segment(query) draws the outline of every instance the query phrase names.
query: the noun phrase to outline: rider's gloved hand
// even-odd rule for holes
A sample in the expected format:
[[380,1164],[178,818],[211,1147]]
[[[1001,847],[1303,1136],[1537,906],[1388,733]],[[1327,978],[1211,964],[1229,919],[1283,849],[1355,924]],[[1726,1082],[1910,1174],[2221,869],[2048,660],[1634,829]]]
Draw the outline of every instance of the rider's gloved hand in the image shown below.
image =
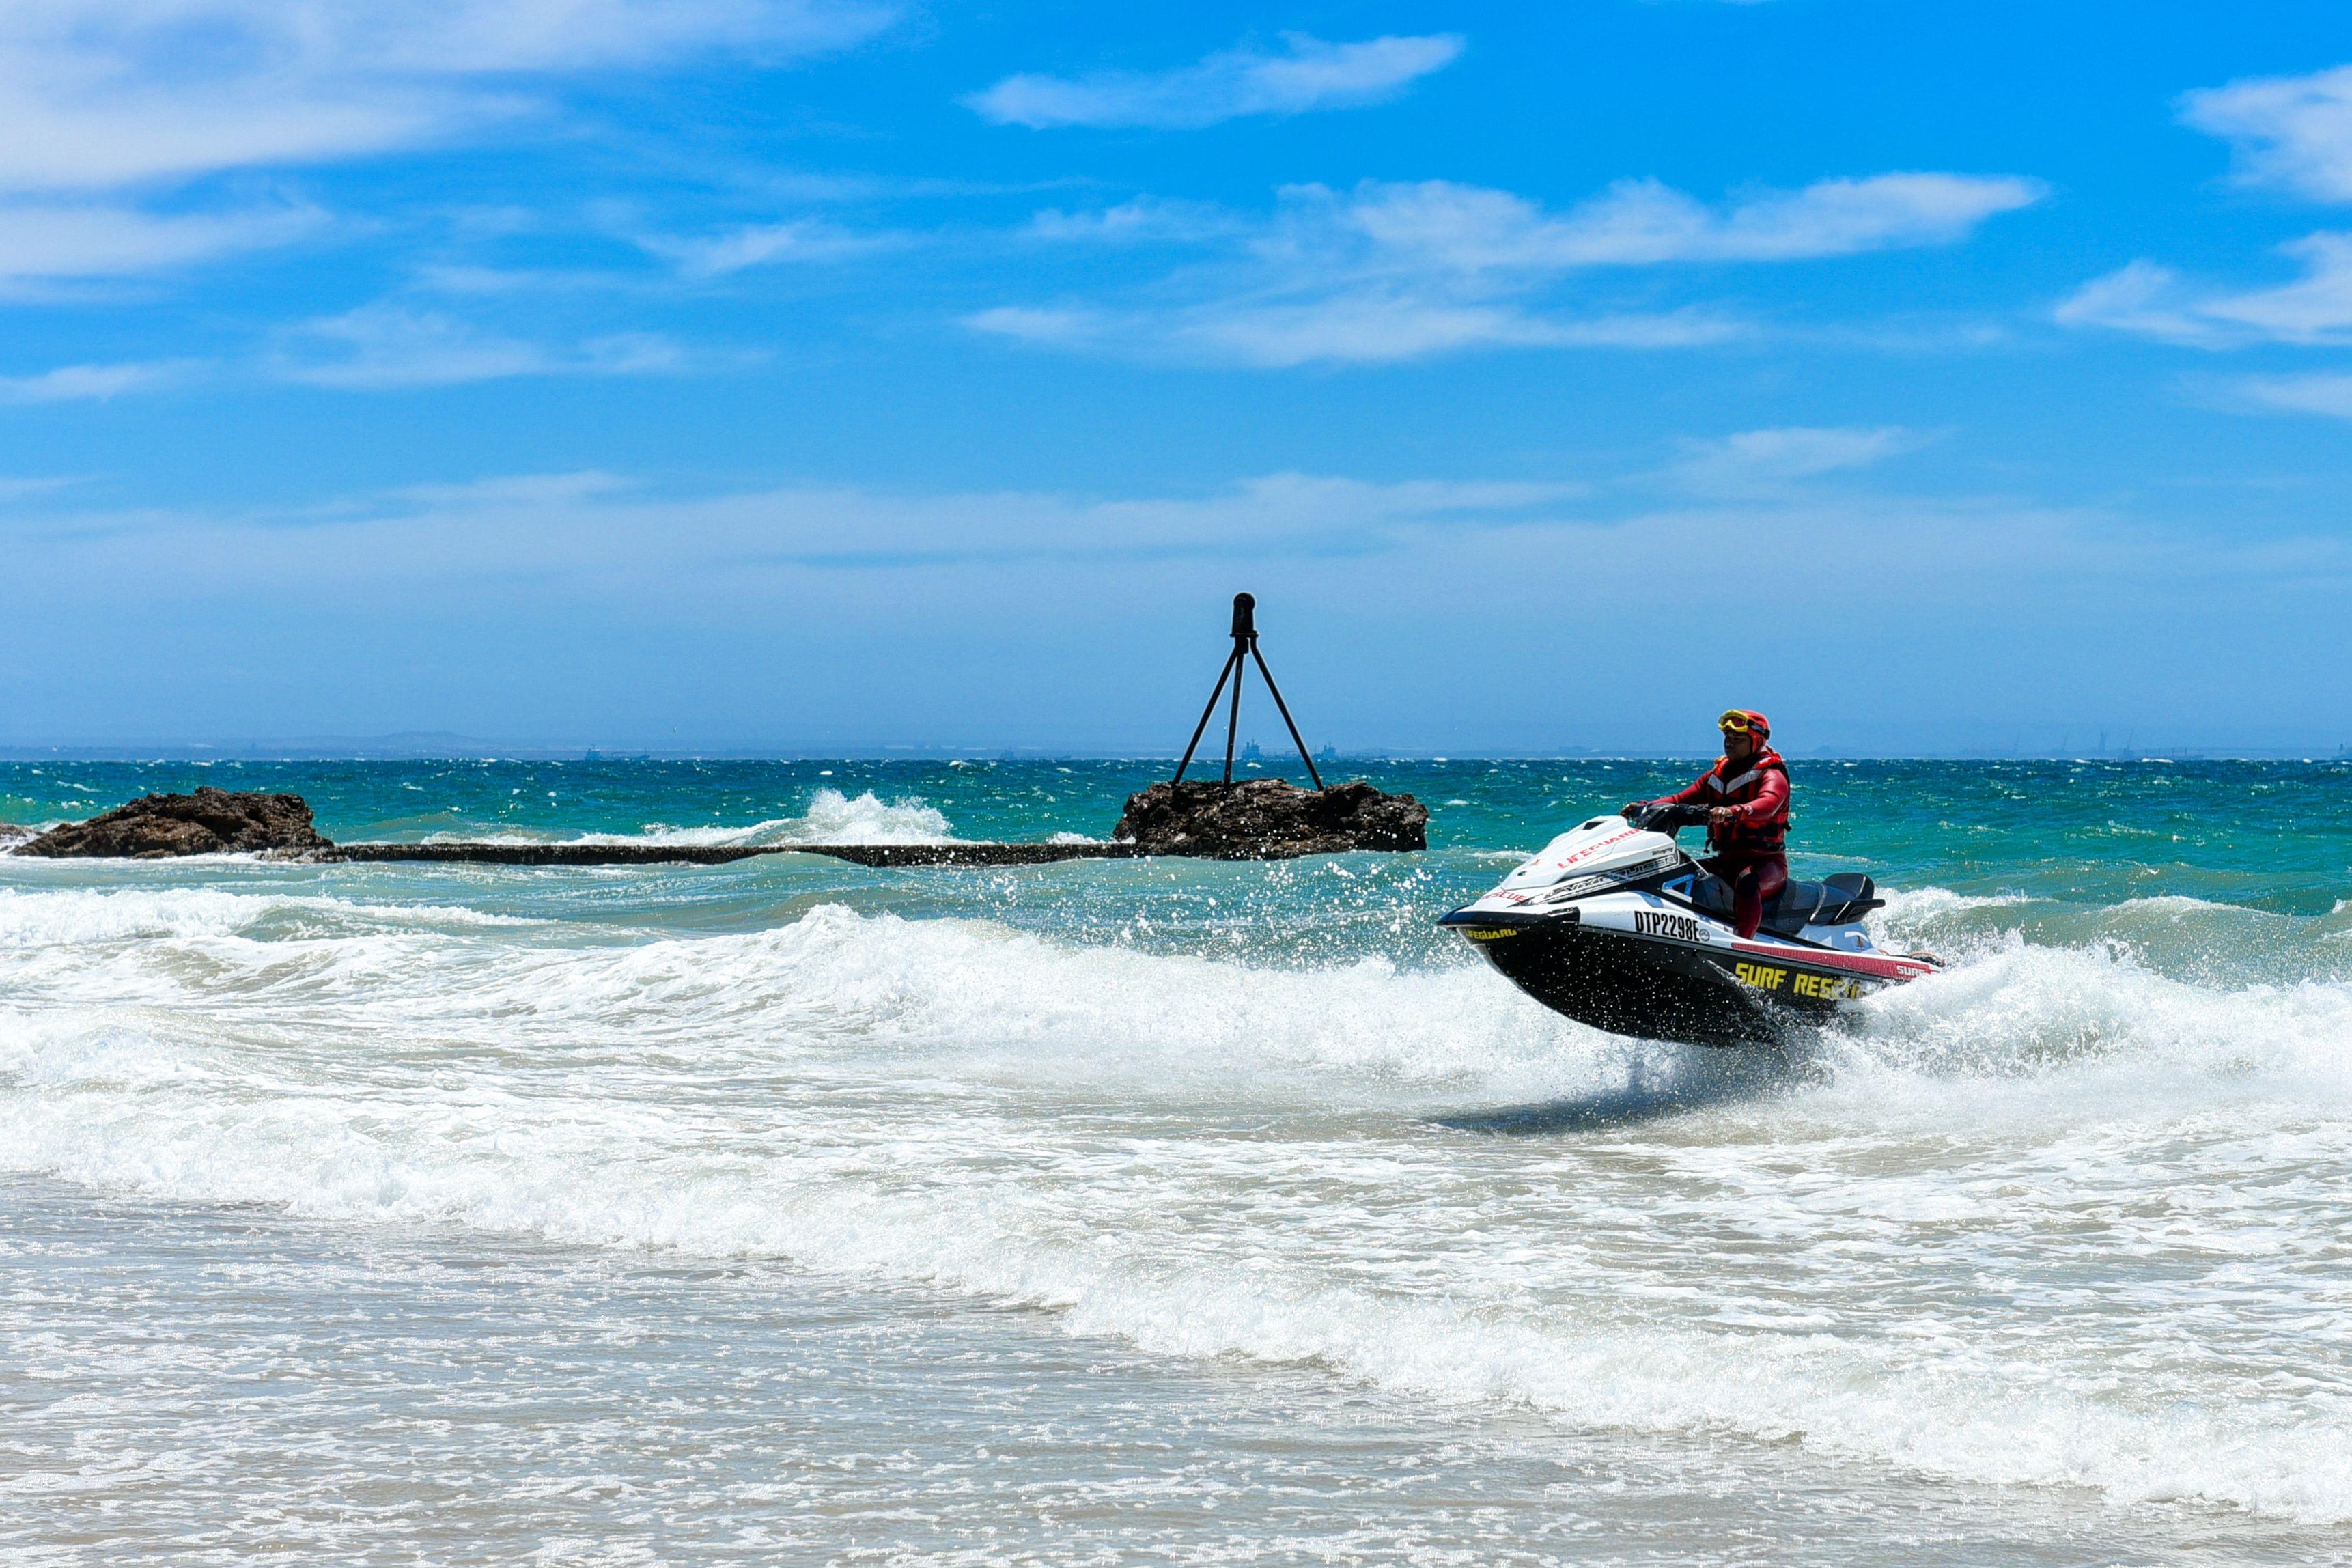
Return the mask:
[[1630,818],[1643,808],[1647,803],[1629,803],[1622,807],[1619,815],[1623,817]]

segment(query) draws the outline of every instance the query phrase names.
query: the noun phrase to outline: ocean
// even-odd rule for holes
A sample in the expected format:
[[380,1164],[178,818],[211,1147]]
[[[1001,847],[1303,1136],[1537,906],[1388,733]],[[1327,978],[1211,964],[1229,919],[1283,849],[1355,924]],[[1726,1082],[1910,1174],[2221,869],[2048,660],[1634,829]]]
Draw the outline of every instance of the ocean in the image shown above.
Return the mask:
[[[1888,899],[1878,929],[1952,964],[1779,1050],[1712,1051],[1598,1034],[1535,1006],[1433,923],[1565,825],[1686,782],[1699,763],[1449,760],[1346,765],[1433,807],[1430,851],[1236,865],[1161,859],[891,871],[793,855],[703,868],[0,862],[0,1561],[448,1563],[2239,1563],[2352,1559],[2352,763],[1796,761],[1795,868],[1869,871]],[[1108,837],[1123,799],[1164,763],[941,761],[0,763],[0,820],[41,824],[197,783],[300,792],[330,837],[780,843]]]

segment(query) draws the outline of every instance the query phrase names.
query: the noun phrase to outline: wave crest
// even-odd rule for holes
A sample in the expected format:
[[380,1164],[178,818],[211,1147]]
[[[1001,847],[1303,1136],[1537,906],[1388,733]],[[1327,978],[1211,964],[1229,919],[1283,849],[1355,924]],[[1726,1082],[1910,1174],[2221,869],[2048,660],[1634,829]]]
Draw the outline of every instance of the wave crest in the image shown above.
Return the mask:
[[907,845],[963,842],[954,837],[945,814],[917,797],[885,801],[869,790],[853,797],[828,786],[815,791],[803,816],[772,818],[746,826],[683,826],[653,821],[635,834],[589,833],[564,839],[508,829],[484,832],[445,831],[427,836],[426,843],[563,844],[614,846],[656,844],[718,847],[795,845]]

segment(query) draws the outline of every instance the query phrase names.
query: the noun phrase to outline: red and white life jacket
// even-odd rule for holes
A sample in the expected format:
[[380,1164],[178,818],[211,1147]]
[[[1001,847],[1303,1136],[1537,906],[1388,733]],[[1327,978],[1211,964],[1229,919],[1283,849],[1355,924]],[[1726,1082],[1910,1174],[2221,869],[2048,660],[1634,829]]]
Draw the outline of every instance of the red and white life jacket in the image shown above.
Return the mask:
[[[1765,774],[1777,771],[1786,782],[1787,764],[1778,752],[1765,746],[1738,764],[1727,757],[1719,760],[1699,784],[1707,805],[1746,805],[1760,797]],[[1790,816],[1786,793],[1776,814],[1760,821],[1740,820],[1709,829],[1709,845],[1718,852],[1744,856],[1770,855],[1783,853]],[[1728,771],[1737,765],[1741,770],[1735,775]]]

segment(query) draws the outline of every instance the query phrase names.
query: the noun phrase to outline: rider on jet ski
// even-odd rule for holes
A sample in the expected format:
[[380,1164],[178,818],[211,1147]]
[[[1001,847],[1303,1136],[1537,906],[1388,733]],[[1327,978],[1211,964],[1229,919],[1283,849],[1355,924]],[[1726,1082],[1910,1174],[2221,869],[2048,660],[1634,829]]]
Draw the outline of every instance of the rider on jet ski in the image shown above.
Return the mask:
[[1763,713],[1730,709],[1719,718],[1725,756],[1689,787],[1656,801],[1630,804],[1622,809],[1627,816],[1649,805],[1697,805],[1708,807],[1708,846],[1716,853],[1701,864],[1732,888],[1735,929],[1741,939],[1752,938],[1760,925],[1766,905],[1788,882],[1784,841],[1790,816],[1790,785],[1785,762],[1769,745],[1770,726]]

